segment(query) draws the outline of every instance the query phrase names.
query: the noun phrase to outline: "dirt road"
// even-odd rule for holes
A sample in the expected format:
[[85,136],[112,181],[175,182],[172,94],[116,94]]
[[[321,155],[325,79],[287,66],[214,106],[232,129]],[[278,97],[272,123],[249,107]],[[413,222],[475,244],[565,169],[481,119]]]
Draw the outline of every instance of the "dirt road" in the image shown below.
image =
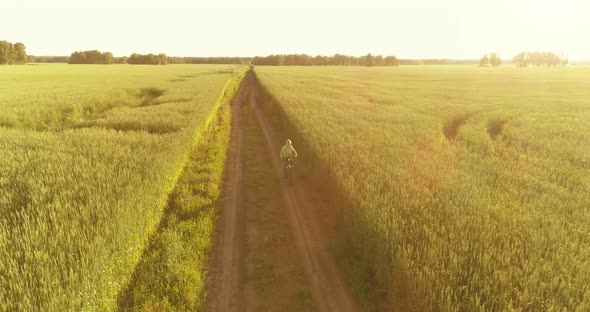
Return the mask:
[[232,104],[232,117],[230,154],[229,155],[223,189],[224,195],[222,216],[218,226],[213,279],[209,284],[209,292],[210,296],[208,310],[213,311],[241,311],[239,305],[242,301],[243,293],[240,288],[242,267],[241,254],[243,245],[240,236],[241,201],[242,197],[241,184],[243,170],[242,165],[243,138],[241,112],[245,84],[241,84],[239,92]]
[[[336,263],[328,248],[330,243],[329,230],[321,220],[330,219],[308,194],[309,188],[304,181],[298,181],[293,185],[287,185],[283,179],[277,179],[282,169],[278,154],[280,144],[274,141],[274,131],[257,103],[256,92],[247,77],[232,107],[232,140],[224,191],[223,211],[218,229],[215,258],[208,294],[209,298],[208,311],[259,311],[287,311],[298,302],[271,298],[295,293],[294,297],[305,297],[306,292],[310,293],[312,304],[304,304],[293,310],[337,311],[360,311],[348,286],[338,270]],[[267,154],[262,161],[275,176],[270,179],[276,189],[276,196],[272,195],[271,186],[266,185],[255,189],[252,183],[244,183],[244,158],[244,123],[242,114],[246,105],[253,123],[257,123],[256,135],[261,137],[259,151]],[[262,192],[271,192],[267,197],[274,197],[263,205],[257,205],[243,198]],[[286,237],[275,245],[256,242],[267,238]],[[275,273],[269,274],[257,269],[262,264]],[[261,200],[265,199],[255,197],[250,199]]]

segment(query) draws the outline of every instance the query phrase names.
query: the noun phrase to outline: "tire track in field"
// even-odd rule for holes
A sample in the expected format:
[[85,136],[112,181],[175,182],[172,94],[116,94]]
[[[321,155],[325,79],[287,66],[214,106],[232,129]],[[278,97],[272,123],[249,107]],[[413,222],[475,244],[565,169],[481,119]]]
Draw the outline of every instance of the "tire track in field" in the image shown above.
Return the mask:
[[[296,245],[302,261],[317,309],[322,312],[335,311],[348,312],[359,311],[359,308],[348,286],[338,270],[336,261],[328,250],[328,239],[319,222],[316,208],[303,187],[287,185],[285,181],[281,180],[280,184],[287,214]],[[251,87],[248,102],[254,111],[267,143],[267,147],[270,154],[275,172],[280,176],[282,170],[282,166],[275,152],[280,150],[280,145],[273,140],[273,130],[270,124],[266,119],[261,109],[257,107],[255,89]]]

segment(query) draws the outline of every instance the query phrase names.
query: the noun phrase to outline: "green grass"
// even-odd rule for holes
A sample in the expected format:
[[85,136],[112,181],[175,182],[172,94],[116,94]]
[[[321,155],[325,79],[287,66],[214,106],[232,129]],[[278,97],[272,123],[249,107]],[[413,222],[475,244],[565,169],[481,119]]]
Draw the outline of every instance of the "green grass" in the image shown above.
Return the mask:
[[276,103],[267,100],[267,111],[277,117],[277,122],[293,140],[309,167],[327,167],[353,203],[353,208],[346,213],[345,262],[361,294],[373,298],[384,292],[386,304],[394,310],[537,311],[582,311],[590,309],[590,219],[588,212],[590,202],[590,67],[546,68],[481,68],[462,66],[403,66],[398,68],[340,68],[257,67],[255,71],[262,85]]
[[193,145],[203,140],[202,132],[213,118],[223,90],[232,76],[244,71],[245,67],[184,65],[159,67],[58,65],[0,66],[0,235],[0,310],[17,311],[111,310],[115,308],[117,295],[128,282],[139,258],[160,220],[169,195],[180,175]]
[[203,139],[194,146],[189,155],[189,159],[174,189],[170,195],[164,215],[156,233],[144,253],[135,271],[130,286],[119,296],[119,311],[200,311],[204,308],[206,292],[204,288],[207,272],[207,261],[212,244],[217,206],[220,198],[223,174],[229,146],[230,134],[231,103],[240,85],[242,75],[228,86],[218,109],[217,116],[203,133]]

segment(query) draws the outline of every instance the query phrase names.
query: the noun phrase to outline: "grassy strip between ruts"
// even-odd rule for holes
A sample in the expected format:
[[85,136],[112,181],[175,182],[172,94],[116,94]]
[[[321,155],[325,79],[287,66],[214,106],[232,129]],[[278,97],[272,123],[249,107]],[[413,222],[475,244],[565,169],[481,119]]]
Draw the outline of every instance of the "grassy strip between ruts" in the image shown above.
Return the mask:
[[230,105],[237,93],[245,72],[228,82],[221,97],[201,138],[191,151],[188,160],[170,197],[163,217],[156,232],[152,238],[137,267],[128,288],[120,294],[118,301],[119,311],[197,311],[203,308],[204,298],[204,285],[206,274],[206,263],[212,243],[215,216],[221,189],[223,174],[227,157],[230,139],[230,122],[231,110]]

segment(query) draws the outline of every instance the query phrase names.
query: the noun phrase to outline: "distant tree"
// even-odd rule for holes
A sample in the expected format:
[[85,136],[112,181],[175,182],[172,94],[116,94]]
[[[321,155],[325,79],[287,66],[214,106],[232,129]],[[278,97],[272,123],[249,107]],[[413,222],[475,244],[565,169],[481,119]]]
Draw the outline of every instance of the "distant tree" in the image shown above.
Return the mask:
[[10,64],[12,59],[11,51],[12,47],[12,43],[5,41],[0,41],[0,65]]
[[87,64],[99,64],[103,63],[103,57],[102,53],[97,50],[91,50],[85,52]]
[[28,59],[27,57],[25,44],[18,42],[14,44],[14,49],[15,53],[14,58],[14,64],[26,64]]
[[170,64],[184,64],[185,62],[185,58],[181,57],[167,57],[167,63]]
[[9,60],[9,64],[13,65],[14,63],[15,65],[16,55],[16,50],[14,44],[10,44],[9,54],[8,58]]
[[[254,58],[230,57],[167,57],[169,63],[173,63],[178,64],[182,63],[189,64],[244,64],[254,60]],[[259,60],[263,59],[262,57],[258,57]]]
[[324,66],[329,65],[329,61],[328,57],[319,55],[317,55],[312,61],[312,65],[319,66]]
[[260,56],[257,56],[253,58],[251,62],[252,65],[265,65],[263,64],[262,64],[265,58]]
[[127,60],[128,65],[129,64],[133,64],[154,65],[165,65],[168,63],[167,56],[163,53],[159,55],[153,54],[142,55],[142,54],[133,53]]
[[90,50],[88,51],[78,51],[74,52],[70,55],[69,64],[113,64],[113,56],[111,52],[106,52],[102,53],[97,50]]
[[7,41],[0,41],[0,65],[11,64],[26,64],[28,60],[24,44],[20,43],[13,44]]
[[355,66],[359,65],[359,59],[361,58],[357,58],[352,56],[347,56],[345,65],[350,66]]
[[527,58],[527,53],[525,52],[521,52],[513,57],[512,61],[516,66],[521,67],[525,67],[528,65]]
[[332,59],[331,65],[347,65],[347,61],[348,57],[344,55],[339,54],[335,54]]
[[562,66],[567,65],[568,61],[566,57],[557,55],[557,54],[550,52],[522,52],[517,55],[513,57],[513,61],[517,66],[522,67],[530,65],[539,66]]
[[542,55],[542,63],[539,65],[537,66],[557,66],[561,64],[561,62],[559,57],[557,54],[549,52],[543,52]]
[[127,59],[127,63],[130,64],[139,64],[139,61],[140,55],[136,53],[134,53]]
[[490,62],[489,61],[488,55],[487,54],[483,56],[480,60],[479,66],[482,67],[486,67],[488,66]]
[[303,66],[309,65],[309,56],[305,54],[297,54],[295,55],[294,56],[294,65]]
[[87,60],[86,55],[85,53],[80,51],[81,52],[75,51],[77,52],[73,52],[70,56],[70,64],[85,64],[87,63],[86,58]]
[[383,61],[383,65],[386,66],[399,66],[399,60],[394,56],[386,56]]
[[527,54],[527,60],[529,64],[536,66],[541,66],[545,64],[547,62],[545,61],[546,55],[545,56],[543,52],[530,52],[528,53]]
[[295,61],[295,59],[294,55],[290,54],[285,56],[284,65],[290,66],[294,65]]
[[364,62],[363,62],[365,66],[370,67],[375,66],[375,57],[370,53],[364,57]]
[[153,54],[149,54],[147,64],[151,64],[160,65],[161,63],[160,59],[157,55]]
[[527,64],[535,66],[540,66],[543,62],[542,58],[543,58],[542,54],[539,52],[531,52],[527,53]]
[[161,52],[158,56],[159,60],[160,60],[160,64],[164,65],[168,64],[168,62],[166,54],[162,53]]
[[374,62],[374,66],[382,66],[383,64],[383,56],[381,55],[377,55],[376,57],[375,55]]
[[[342,65],[349,66],[353,65],[368,66],[399,66],[399,60],[394,56],[383,57],[382,55],[374,56],[371,53],[365,56],[357,57],[336,54],[333,56],[327,56],[317,55],[313,57],[305,54],[291,54],[287,55],[281,55],[257,56],[251,59],[251,65],[292,66],[319,66]],[[235,61],[240,64],[245,60],[240,58]]]
[[489,63],[494,67],[496,67],[500,66],[502,62],[500,56],[496,53],[490,53],[489,59]]
[[114,58],[112,53],[110,52],[104,52],[103,54],[103,58],[104,64],[113,64],[114,62]]

